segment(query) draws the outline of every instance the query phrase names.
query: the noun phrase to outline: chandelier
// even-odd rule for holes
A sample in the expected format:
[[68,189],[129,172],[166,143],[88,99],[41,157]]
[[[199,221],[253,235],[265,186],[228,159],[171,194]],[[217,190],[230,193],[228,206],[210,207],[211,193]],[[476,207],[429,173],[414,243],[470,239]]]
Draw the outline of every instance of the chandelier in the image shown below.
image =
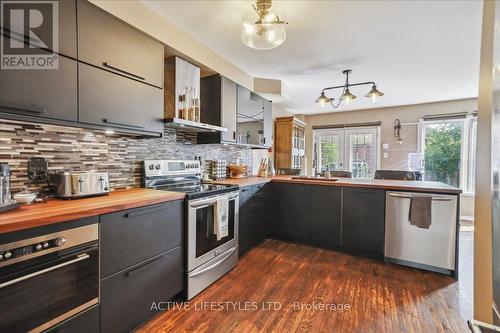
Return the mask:
[[[353,100],[358,97],[351,93],[349,88],[354,86],[367,85],[372,85],[371,90],[364,96],[371,98],[372,102],[375,103],[385,94],[378,90],[375,83],[371,81],[358,83],[349,83],[349,75],[353,70],[345,70],[342,72],[346,77],[345,84],[337,86],[329,87],[324,88],[321,92],[320,97],[316,98],[316,103],[322,108],[329,103],[335,109],[339,107],[342,101],[346,106],[349,106]],[[325,93],[326,90],[342,89],[342,93],[336,105],[332,102],[336,99],[325,96],[327,95]]]
[[258,17],[255,22],[243,21],[242,30],[242,34],[241,38],[243,43],[248,47],[259,50],[266,50],[275,48],[281,45],[286,40],[286,32],[285,27],[287,22],[280,20],[279,16],[275,13],[270,11],[272,4],[272,0],[257,0],[253,7],[254,10]]

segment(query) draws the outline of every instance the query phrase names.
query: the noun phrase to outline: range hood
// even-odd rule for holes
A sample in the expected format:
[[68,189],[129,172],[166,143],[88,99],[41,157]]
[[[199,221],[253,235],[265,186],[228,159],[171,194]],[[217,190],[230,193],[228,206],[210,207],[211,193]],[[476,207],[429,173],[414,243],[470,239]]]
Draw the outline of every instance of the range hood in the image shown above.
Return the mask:
[[205,133],[208,132],[226,132],[229,130],[226,128],[209,124],[203,123],[177,118],[168,118],[164,120],[167,127],[185,131]]

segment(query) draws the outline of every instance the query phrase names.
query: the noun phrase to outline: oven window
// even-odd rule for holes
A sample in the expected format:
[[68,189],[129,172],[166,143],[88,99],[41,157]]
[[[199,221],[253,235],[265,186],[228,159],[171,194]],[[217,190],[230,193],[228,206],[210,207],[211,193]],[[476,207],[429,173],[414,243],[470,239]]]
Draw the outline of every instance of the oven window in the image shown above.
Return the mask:
[[60,268],[27,279],[0,289],[0,332],[26,332],[48,322],[53,319],[97,298],[99,285],[99,252],[96,245],[92,248],[84,249],[75,253],[69,253],[63,256],[49,255],[27,261],[0,269],[0,284],[8,281],[34,273],[42,272],[46,269],[68,262],[80,255],[88,258]]
[[234,238],[235,216],[235,200],[229,200],[229,212],[228,219],[229,235],[218,241],[214,231],[214,211],[215,205],[211,205],[196,210],[196,256],[197,258],[206,253],[214,249],[228,241]]

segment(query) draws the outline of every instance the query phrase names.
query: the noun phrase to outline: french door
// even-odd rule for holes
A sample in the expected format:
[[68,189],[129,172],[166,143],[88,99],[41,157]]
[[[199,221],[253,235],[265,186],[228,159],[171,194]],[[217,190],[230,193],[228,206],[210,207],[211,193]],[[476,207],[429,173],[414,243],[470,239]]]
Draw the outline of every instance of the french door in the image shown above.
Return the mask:
[[378,146],[379,134],[379,127],[362,127],[356,128],[329,129],[325,129],[315,130],[315,163],[316,173],[321,173],[327,170],[334,171],[351,171],[354,178],[371,178],[378,167],[379,161]]

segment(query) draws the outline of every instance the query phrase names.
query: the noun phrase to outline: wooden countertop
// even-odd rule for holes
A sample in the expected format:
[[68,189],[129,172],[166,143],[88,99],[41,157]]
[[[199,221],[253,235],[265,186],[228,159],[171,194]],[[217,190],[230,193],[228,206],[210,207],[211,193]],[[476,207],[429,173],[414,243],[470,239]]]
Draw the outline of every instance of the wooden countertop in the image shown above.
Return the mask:
[[21,207],[11,211],[0,213],[0,234],[15,231],[62,222],[87,217],[100,215],[133,208],[177,200],[184,199],[185,193],[152,190],[139,188],[138,189],[122,190],[113,191],[109,195],[70,200],[54,199],[50,199],[45,203],[35,203],[31,205]]
[[312,179],[292,179],[292,176],[274,176],[272,177],[251,177],[239,179],[230,179],[214,181],[212,183],[221,184],[238,185],[241,187],[257,184],[271,182],[278,182],[304,184],[322,185],[329,186],[363,187],[368,188],[379,188],[389,190],[395,190],[421,192],[427,192],[449,194],[461,194],[461,190],[452,186],[443,183],[430,181],[413,181],[391,180],[364,179],[344,178],[337,178],[337,181]]

